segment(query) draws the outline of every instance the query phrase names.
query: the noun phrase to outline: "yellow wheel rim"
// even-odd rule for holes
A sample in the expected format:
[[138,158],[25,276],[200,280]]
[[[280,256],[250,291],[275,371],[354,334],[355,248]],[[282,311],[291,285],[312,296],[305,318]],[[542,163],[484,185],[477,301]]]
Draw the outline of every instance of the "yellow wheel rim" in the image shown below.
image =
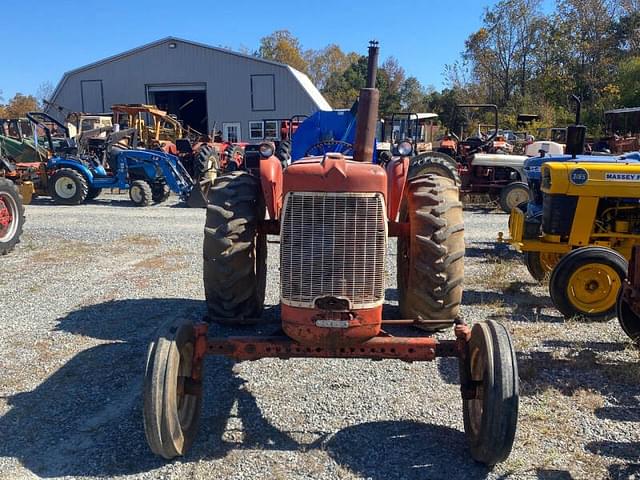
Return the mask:
[[545,272],[551,272],[561,258],[563,254],[548,252],[540,252],[539,254],[540,264],[543,268]]
[[607,265],[598,263],[591,263],[583,266],[579,268],[570,276],[567,287],[568,300],[579,312],[596,314],[605,312],[613,308],[616,302],[618,292],[621,284],[621,280],[616,270]]

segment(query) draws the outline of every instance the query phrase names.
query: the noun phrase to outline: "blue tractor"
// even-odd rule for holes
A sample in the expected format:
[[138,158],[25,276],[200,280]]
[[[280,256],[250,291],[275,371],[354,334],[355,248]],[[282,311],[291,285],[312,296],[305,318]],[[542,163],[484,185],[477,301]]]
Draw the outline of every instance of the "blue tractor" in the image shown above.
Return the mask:
[[57,204],[76,205],[96,198],[103,189],[121,189],[128,190],[131,201],[137,206],[144,206],[165,201],[172,191],[190,206],[202,207],[206,204],[200,184],[194,182],[178,158],[165,152],[137,149],[137,129],[113,130],[106,136],[93,138],[88,141],[89,148],[79,149],[74,139],[70,138],[65,126],[47,114],[39,112],[30,112],[27,117],[45,134],[51,155],[46,166],[48,192]]

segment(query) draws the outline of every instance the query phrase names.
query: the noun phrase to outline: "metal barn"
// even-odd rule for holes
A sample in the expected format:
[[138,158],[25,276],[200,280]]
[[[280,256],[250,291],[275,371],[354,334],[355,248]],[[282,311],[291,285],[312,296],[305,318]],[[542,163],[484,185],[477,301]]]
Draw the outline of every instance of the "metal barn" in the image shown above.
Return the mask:
[[276,120],[290,118],[295,115],[308,115],[319,110],[331,110],[330,106],[306,75],[286,65],[190,41],[169,37],[64,73],[52,96],[52,102],[72,111],[91,113],[109,112],[111,105],[118,103],[140,103],[153,104],[175,115],[186,124],[202,132],[221,130],[226,141],[254,141],[278,136],[280,132]]

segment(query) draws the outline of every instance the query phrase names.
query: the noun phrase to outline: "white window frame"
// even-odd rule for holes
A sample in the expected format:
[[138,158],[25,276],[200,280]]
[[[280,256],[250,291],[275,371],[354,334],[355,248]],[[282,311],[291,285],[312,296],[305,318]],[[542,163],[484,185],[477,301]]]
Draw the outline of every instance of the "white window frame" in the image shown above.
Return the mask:
[[237,128],[237,140],[238,142],[242,140],[241,127],[241,123],[239,122],[223,122],[222,126],[223,138],[224,141],[230,141],[229,138],[228,131],[229,133],[229,128]]
[[[249,139],[252,140],[262,140],[264,139],[265,131],[265,126],[263,121],[249,121]],[[259,124],[261,133],[260,136],[254,136],[253,133],[253,127],[257,124]]]
[[[280,135],[279,126],[280,122],[276,120],[271,120],[267,121],[264,121],[263,130],[263,134],[265,139],[270,140],[278,140],[280,139]],[[275,132],[275,136],[267,137],[267,124],[273,124],[273,131]]]

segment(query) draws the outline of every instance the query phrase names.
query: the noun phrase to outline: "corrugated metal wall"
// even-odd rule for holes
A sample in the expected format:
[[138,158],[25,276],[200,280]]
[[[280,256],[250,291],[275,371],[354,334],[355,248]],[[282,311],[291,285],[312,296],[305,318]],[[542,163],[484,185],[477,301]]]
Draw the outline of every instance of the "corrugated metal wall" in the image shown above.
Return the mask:
[[[299,114],[311,114],[319,108],[287,67],[260,61],[243,56],[175,40],[167,40],[116,59],[67,74],[52,101],[74,111],[83,111],[83,90],[87,92],[87,85],[99,85],[91,81],[101,80],[103,100],[106,111],[114,103],[147,103],[146,85],[205,83],[207,88],[207,106],[210,131],[216,121],[219,130],[224,122],[240,122],[244,141],[249,137],[249,121],[271,118],[287,118]],[[274,75],[275,111],[252,111],[251,80],[252,75]],[[85,103],[95,105],[95,99],[86,99]],[[177,47],[169,48],[169,43],[174,43]],[[91,91],[99,91],[93,87]]]

